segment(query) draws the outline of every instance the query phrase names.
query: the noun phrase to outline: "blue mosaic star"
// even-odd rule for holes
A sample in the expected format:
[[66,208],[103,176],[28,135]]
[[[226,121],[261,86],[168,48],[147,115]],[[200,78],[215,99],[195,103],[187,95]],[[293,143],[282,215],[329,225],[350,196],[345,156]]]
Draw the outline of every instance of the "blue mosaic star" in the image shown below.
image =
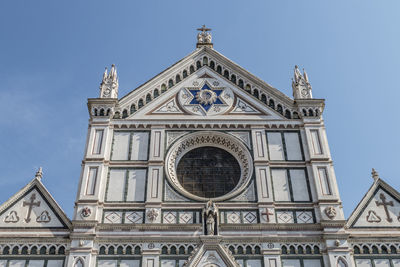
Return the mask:
[[[226,104],[220,99],[220,96],[223,91],[223,89],[211,89],[207,83],[205,83],[201,89],[189,89],[188,91],[192,94],[193,98],[189,104],[202,106],[203,108],[206,112],[214,105],[222,105]],[[212,93],[209,92],[214,92],[216,96],[215,100],[212,101]],[[199,92],[203,92],[199,100],[198,97]],[[200,99],[202,98],[205,100]],[[208,103],[203,103],[206,102]]]

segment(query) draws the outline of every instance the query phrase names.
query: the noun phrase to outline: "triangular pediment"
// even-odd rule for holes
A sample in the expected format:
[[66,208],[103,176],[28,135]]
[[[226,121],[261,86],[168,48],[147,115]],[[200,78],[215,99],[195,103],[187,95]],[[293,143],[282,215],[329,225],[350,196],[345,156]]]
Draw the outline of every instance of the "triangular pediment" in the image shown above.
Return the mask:
[[348,224],[350,228],[400,228],[400,194],[395,190],[379,178],[374,183],[368,191],[348,220]]
[[183,267],[212,267],[216,266],[223,267],[238,267],[240,266],[226,248],[225,248],[219,244],[217,244],[211,239],[207,240],[205,242],[195,251],[194,255],[191,256],[188,261]]
[[250,116],[257,120],[286,120],[286,118],[280,114],[238,87],[220,77],[220,75],[212,71],[207,67],[203,67],[195,73],[189,78],[176,85],[160,96],[127,118],[128,119],[142,119],[153,120],[165,118],[165,115],[169,115],[167,119],[208,119],[231,120],[248,120]]
[[[118,115],[116,118],[141,120],[142,119],[164,119],[163,114],[173,115],[168,119],[205,119],[210,118],[214,119],[241,120],[240,115],[244,115],[243,120],[251,118],[262,120],[285,120],[298,117],[296,105],[292,99],[250,73],[211,48],[203,47],[196,50],[161,73],[120,99],[117,108]],[[207,94],[197,95],[198,91],[206,82],[210,87],[213,95],[207,96]],[[211,106],[206,97],[211,97],[211,100],[215,99]],[[223,88],[224,94],[218,95],[219,88]],[[225,98],[225,92],[231,91],[232,95],[226,94],[230,99]],[[197,105],[196,100],[204,105]],[[181,97],[187,97],[187,102]]]
[[39,179],[35,178],[27,185],[2,205],[0,207],[0,228],[50,228],[65,229],[70,228],[71,223],[65,214],[44,186]]

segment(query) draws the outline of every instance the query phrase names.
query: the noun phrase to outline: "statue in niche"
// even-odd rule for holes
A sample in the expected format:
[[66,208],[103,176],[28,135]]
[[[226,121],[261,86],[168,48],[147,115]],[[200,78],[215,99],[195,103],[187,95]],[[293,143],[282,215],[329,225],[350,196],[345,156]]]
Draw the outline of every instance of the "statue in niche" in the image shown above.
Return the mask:
[[215,204],[210,199],[206,204],[206,206],[204,210],[203,209],[203,214],[205,222],[205,234],[208,235],[213,235],[217,234],[217,229],[216,224],[217,226],[217,220],[218,210]]

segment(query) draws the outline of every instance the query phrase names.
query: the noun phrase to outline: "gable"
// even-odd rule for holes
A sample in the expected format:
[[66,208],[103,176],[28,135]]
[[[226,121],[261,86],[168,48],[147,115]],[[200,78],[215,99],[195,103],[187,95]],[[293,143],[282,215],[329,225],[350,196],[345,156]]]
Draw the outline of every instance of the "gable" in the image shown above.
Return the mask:
[[68,228],[69,224],[69,221],[49,194],[39,180],[35,179],[0,207],[0,228]]
[[[292,99],[245,70],[214,50],[203,46],[202,48],[196,50],[164,71],[137,88],[119,100],[115,118],[132,118],[133,114],[137,120],[137,114],[143,115],[142,110],[151,104],[153,109],[157,106],[159,106],[161,97],[165,101],[170,100],[169,104],[161,112],[169,107],[177,114],[180,112],[176,109],[171,100],[179,90],[175,90],[175,94],[171,94],[170,92],[182,87],[183,83],[188,83],[188,80],[198,79],[200,78],[205,79],[216,78],[221,84],[224,83],[230,88],[235,88],[237,93],[242,99],[241,103],[246,102],[251,105],[256,104],[269,113],[276,115],[278,119],[295,118],[299,117],[297,107]],[[194,86],[190,82],[185,86]],[[244,113],[239,108],[237,113]],[[249,113],[250,109],[246,109],[245,112]],[[260,107],[256,107],[256,110],[260,111]],[[158,105],[152,105],[156,101]],[[253,111],[254,114],[258,112]]]
[[234,258],[227,249],[219,244],[215,244],[211,237],[211,239],[206,238],[202,241],[204,242],[200,247],[200,248],[195,251],[195,254],[190,257],[188,261],[184,266],[187,267],[207,266],[234,267],[239,267],[240,265],[236,262]]
[[373,184],[376,186],[373,186],[361,202],[357,208],[353,217],[353,213],[349,221],[352,228],[363,228],[400,227],[400,199],[397,193],[393,189],[381,184],[377,185]]
[[[286,120],[286,118],[263,103],[236,86],[223,79],[220,75],[214,72],[207,67],[204,67],[195,73],[188,79],[170,89],[164,94],[128,117],[128,119],[144,119],[148,120],[166,118],[162,115],[169,115],[167,119],[200,119],[243,120],[253,119],[270,120]],[[250,114],[252,118],[248,118]]]

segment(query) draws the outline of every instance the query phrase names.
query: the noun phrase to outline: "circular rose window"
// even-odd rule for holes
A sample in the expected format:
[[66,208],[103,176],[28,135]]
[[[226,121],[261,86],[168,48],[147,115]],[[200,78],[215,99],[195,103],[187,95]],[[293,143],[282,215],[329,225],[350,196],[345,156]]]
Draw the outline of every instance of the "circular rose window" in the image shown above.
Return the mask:
[[182,157],[178,163],[176,170],[178,180],[186,191],[197,196],[207,198],[214,198],[222,196],[233,190],[240,180],[241,172],[240,165],[232,154],[222,149],[215,147],[206,146],[193,149],[188,152]]
[[252,168],[253,162],[250,153],[245,145],[237,138],[231,135],[225,133],[214,131],[200,131],[185,135],[180,138],[170,147],[166,156],[165,167],[166,173],[170,184],[180,193],[184,196],[199,201],[204,201],[211,199],[218,201],[229,199],[241,193],[246,187],[250,181],[252,174]]

